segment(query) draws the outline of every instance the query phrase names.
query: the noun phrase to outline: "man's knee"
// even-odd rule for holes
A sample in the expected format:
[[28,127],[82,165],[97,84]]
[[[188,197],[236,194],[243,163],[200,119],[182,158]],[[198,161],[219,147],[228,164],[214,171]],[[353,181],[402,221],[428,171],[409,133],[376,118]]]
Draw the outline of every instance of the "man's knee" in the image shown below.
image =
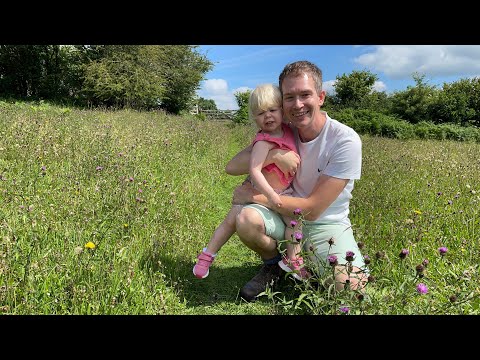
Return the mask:
[[236,232],[240,238],[244,238],[248,237],[252,234],[265,233],[265,228],[263,219],[259,213],[255,209],[249,208],[243,208],[237,216],[236,221]]

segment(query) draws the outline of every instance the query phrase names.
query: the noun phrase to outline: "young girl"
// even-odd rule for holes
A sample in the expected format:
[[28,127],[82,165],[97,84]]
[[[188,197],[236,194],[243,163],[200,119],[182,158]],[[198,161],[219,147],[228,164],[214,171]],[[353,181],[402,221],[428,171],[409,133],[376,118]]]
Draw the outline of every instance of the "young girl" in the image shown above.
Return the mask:
[[[269,151],[274,148],[281,148],[297,152],[293,133],[289,126],[283,123],[282,96],[278,87],[272,84],[264,84],[258,86],[251,94],[249,100],[249,118],[254,120],[260,129],[252,143],[248,181],[251,181],[254,186],[267,197],[272,209],[282,205],[280,195],[288,195],[292,193],[290,186],[294,176],[288,177],[274,164],[263,166],[265,160]],[[193,269],[194,275],[198,278],[206,278],[209,274],[209,268],[217,255],[218,250],[222,247],[235,232],[236,224],[236,217],[241,209],[242,205],[233,205],[224,220],[214,232],[207,246],[198,256],[197,262]],[[287,242],[287,255],[278,264],[284,271],[293,272],[294,277],[300,280],[306,278],[307,273],[303,266],[303,259],[297,254],[301,251],[300,244],[294,239],[293,230],[294,223],[291,218],[283,216],[286,226],[285,237],[292,241]]]

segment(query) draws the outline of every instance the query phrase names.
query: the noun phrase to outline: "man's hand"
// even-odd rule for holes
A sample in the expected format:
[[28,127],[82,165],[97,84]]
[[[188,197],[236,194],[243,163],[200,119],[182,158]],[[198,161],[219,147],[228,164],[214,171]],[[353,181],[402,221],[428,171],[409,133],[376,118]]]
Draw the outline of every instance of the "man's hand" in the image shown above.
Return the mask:
[[295,174],[300,163],[300,156],[295,152],[290,150],[272,149],[270,152],[271,159],[284,174],[287,177],[291,176],[295,176]]
[[260,193],[256,190],[254,188],[250,182],[244,182],[243,184],[238,186],[234,191],[232,200],[232,204],[235,205],[242,205],[244,204],[253,202],[253,195]]

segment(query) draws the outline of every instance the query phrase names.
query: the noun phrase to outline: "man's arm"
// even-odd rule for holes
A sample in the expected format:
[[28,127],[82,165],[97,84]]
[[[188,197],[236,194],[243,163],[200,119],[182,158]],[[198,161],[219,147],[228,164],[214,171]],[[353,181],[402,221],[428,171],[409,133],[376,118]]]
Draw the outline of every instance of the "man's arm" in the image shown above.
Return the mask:
[[249,170],[250,156],[252,148],[252,145],[249,145],[234,156],[227,164],[225,170],[227,174],[232,175],[241,175],[248,174]]
[[[277,149],[271,149],[269,152],[264,162],[264,167],[274,162],[287,177],[293,176],[300,162],[300,158],[298,154],[293,151]],[[249,173],[250,155],[251,155],[252,145],[250,145],[242,150],[227,163],[225,171],[230,175],[243,175]]]
[[[295,209],[300,208],[306,219],[311,221],[317,219],[337,198],[347,184],[350,179],[341,179],[325,175],[321,175],[311,194],[307,198],[302,198],[287,196],[280,196],[282,203],[282,207],[273,209],[283,215],[292,216]],[[250,202],[258,203],[268,207],[269,205],[268,199],[262,194],[254,189],[249,183],[235,188],[233,202],[235,204],[244,204]]]

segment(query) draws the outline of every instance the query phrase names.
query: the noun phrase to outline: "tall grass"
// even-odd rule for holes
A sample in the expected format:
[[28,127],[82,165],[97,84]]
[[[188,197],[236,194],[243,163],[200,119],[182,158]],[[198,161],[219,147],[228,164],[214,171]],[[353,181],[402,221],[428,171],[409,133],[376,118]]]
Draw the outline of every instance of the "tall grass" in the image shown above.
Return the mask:
[[[287,282],[279,296],[267,296],[254,303],[245,303],[238,298],[239,288],[257,272],[261,260],[234,236],[220,252],[208,278],[200,281],[193,276],[192,269],[196,256],[229,209],[232,191],[244,178],[225,175],[224,167],[228,159],[249,143],[256,129],[252,126],[233,126],[225,122],[201,121],[193,118],[169,116],[158,112],[110,111],[89,111],[26,103],[11,104],[0,101],[0,311],[4,314],[245,314],[338,313],[338,306],[307,308],[292,305],[303,290]],[[369,268],[377,280],[370,286],[369,303],[358,308],[359,313],[478,313],[478,261],[479,251],[478,216],[480,173],[480,144],[418,140],[405,141],[363,136],[363,178],[356,182],[350,214],[357,240],[366,244],[362,252],[373,258]],[[430,291],[421,296],[416,292],[415,266],[425,258],[430,260],[423,279]],[[404,248],[409,250],[408,258],[400,260],[397,254]],[[449,248],[445,257],[437,253],[440,246]],[[377,260],[374,253],[385,251],[385,257]],[[322,297],[319,292],[308,295]],[[454,293],[457,301],[449,301]]]

